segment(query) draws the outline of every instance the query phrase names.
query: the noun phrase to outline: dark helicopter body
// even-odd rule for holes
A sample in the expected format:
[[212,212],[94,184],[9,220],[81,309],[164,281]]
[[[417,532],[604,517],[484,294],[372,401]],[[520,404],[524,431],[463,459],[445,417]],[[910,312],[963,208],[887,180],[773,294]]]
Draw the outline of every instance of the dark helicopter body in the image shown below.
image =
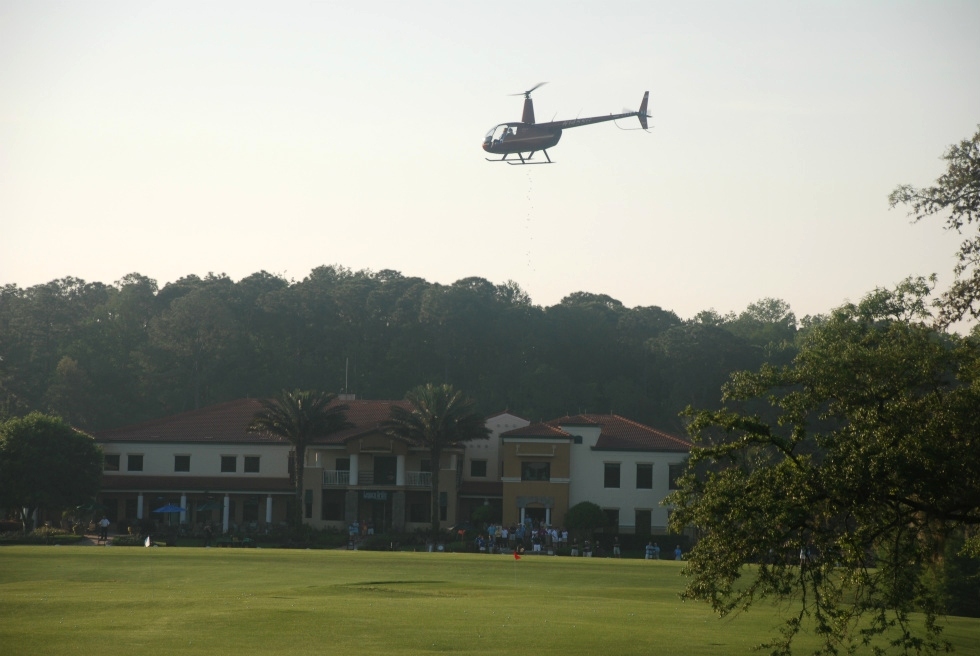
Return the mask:
[[[497,125],[486,134],[483,144],[485,152],[502,155],[502,159],[489,161],[506,161],[512,164],[526,164],[536,152],[540,151],[544,153],[547,160],[551,163],[547,150],[558,143],[565,129],[631,117],[638,117],[643,130],[647,130],[647,108],[649,91],[645,93],[638,111],[605,116],[591,117],[544,123],[535,123],[533,105],[530,95],[540,84],[523,93],[525,97],[524,109],[521,122],[511,122]],[[507,160],[508,154],[517,154],[521,162]],[[524,153],[529,153],[525,159]]]

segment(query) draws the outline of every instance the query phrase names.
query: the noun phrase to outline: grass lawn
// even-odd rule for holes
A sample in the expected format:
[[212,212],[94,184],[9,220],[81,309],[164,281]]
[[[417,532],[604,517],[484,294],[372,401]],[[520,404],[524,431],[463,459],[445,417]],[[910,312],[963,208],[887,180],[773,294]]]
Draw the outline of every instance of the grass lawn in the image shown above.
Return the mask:
[[[543,557],[527,556],[519,562],[508,556],[323,551],[12,546],[0,548],[0,653],[5,654],[285,654],[494,654],[498,653],[606,656],[636,654],[721,655],[748,654],[780,621],[773,609],[761,607],[737,618],[719,620],[704,605],[681,602],[677,595],[684,584],[680,562]],[[980,621],[949,617],[945,630],[960,654],[980,654]],[[816,645],[808,635],[803,637],[799,654]]]

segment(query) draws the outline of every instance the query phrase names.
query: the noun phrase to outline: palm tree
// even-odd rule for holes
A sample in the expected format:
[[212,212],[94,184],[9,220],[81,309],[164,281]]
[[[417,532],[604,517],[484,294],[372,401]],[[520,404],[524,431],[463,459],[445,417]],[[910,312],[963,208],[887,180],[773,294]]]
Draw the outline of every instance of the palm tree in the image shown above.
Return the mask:
[[474,402],[448,384],[439,385],[427,384],[411,389],[405,396],[412,407],[392,406],[390,417],[382,424],[382,429],[388,434],[428,448],[431,462],[431,526],[433,541],[439,536],[439,483],[440,461],[443,450],[461,445],[471,440],[489,438],[489,432],[484,417],[472,410]]
[[303,478],[305,463],[305,450],[315,438],[322,437],[351,426],[346,417],[347,405],[331,405],[336,398],[336,394],[312,390],[297,390],[290,391],[284,390],[274,399],[261,401],[262,408],[257,411],[246,428],[246,432],[266,434],[286,439],[295,449],[295,469],[296,503],[291,518],[297,525],[302,523],[303,491]]

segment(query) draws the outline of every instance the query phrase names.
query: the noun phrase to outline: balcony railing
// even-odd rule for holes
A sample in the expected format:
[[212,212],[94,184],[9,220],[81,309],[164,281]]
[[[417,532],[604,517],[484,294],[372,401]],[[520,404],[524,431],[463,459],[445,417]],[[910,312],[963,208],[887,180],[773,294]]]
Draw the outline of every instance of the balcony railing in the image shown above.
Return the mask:
[[[350,486],[350,472],[346,470],[323,470],[323,487],[343,487]],[[405,471],[405,487],[422,488],[430,488],[432,479],[431,472],[415,471]],[[392,485],[392,483],[375,482],[374,472],[370,470],[363,470],[358,472],[358,486],[383,485]]]

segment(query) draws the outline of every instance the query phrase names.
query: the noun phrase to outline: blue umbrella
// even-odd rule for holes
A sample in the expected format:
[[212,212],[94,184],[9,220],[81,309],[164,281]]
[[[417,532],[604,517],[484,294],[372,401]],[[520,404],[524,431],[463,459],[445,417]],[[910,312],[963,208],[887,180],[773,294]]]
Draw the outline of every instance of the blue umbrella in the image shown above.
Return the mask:
[[173,504],[168,504],[152,511],[154,513],[176,513],[185,512],[186,509],[177,505]]

